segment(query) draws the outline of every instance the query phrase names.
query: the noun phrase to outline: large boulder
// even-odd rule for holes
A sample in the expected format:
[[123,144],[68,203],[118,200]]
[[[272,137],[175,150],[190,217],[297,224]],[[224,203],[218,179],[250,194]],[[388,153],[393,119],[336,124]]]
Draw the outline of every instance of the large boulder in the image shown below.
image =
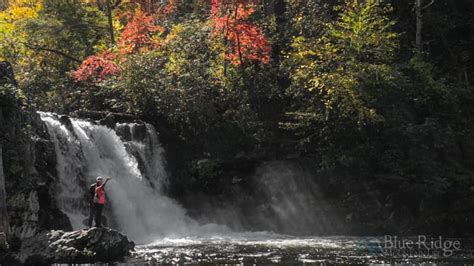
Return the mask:
[[114,230],[107,228],[95,228],[66,232],[59,230],[54,230],[23,241],[20,256],[20,260],[26,264],[45,265],[53,263],[86,263],[122,261],[134,248],[134,243],[122,234]]

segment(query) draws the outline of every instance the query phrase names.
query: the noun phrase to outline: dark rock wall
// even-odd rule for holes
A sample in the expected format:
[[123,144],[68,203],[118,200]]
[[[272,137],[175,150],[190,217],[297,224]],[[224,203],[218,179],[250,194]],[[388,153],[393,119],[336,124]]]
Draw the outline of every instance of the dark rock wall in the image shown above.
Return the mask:
[[40,231],[48,229],[63,229],[68,230],[72,229],[69,220],[63,213],[59,211],[53,198],[56,179],[56,162],[54,144],[50,141],[45,126],[36,112],[23,110],[19,108],[5,113],[3,155],[6,181],[7,207],[11,233],[11,237],[21,239],[31,237]]
[[[49,139],[46,127],[35,110],[31,109],[15,96],[15,88],[11,81],[11,72],[2,70],[0,74],[2,74],[0,86],[10,86],[9,91],[4,90],[1,96],[1,110],[0,139],[2,146],[3,163],[5,182],[7,215],[10,228],[9,233],[10,248],[14,250],[18,248],[22,240],[33,236],[42,231],[50,229],[61,229],[70,230],[71,226],[67,217],[57,207],[53,195],[56,179],[56,162],[54,145]],[[4,74],[8,74],[5,78]]]

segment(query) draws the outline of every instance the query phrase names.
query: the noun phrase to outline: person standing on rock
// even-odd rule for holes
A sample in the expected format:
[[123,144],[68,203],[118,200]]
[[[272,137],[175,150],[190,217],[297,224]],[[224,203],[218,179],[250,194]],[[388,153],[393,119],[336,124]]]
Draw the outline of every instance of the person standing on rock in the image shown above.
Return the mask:
[[109,177],[106,177],[105,182],[103,177],[100,176],[96,178],[96,183],[92,184],[89,189],[90,203],[90,211],[88,223],[88,227],[92,227],[93,220],[95,220],[95,227],[102,227],[101,221],[103,208],[106,202],[106,199],[104,187],[109,180],[113,178]]

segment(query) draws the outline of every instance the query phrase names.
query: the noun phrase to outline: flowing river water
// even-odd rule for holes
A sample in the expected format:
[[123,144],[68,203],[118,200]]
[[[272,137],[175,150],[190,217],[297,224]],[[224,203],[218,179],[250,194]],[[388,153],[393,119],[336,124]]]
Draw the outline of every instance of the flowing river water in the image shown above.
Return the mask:
[[[140,265],[144,263],[197,264],[242,264],[246,265],[274,263],[335,264],[341,263],[362,264],[406,263],[462,264],[474,264],[474,242],[467,239],[440,239],[436,237],[415,236],[396,239],[392,237],[360,237],[338,236],[296,237],[268,232],[235,232],[225,225],[211,224],[202,224],[187,216],[185,209],[162,191],[167,182],[165,153],[158,140],[157,132],[151,125],[144,123],[117,124],[113,129],[91,120],[74,119],[50,113],[40,113],[42,119],[46,124],[51,139],[54,143],[57,159],[57,171],[59,180],[56,195],[57,203],[61,210],[68,215],[74,229],[85,228],[84,221],[88,216],[87,191],[90,184],[94,182],[96,176],[110,176],[114,178],[107,186],[109,201],[106,211],[109,226],[122,232],[137,243],[136,250],[124,265]],[[291,216],[284,218],[289,221],[298,221],[299,216],[292,212],[284,211]],[[319,220],[324,223],[331,225],[327,220]],[[294,201],[284,206],[292,206]]]
[[254,232],[253,233],[203,238],[163,239],[147,245],[139,245],[133,258],[129,259],[126,265],[148,262],[152,265],[156,263],[175,264],[236,264],[247,265],[280,263],[287,264],[322,265],[347,264],[368,264],[372,265],[391,264],[459,265],[474,265],[474,242],[466,239],[442,239],[442,243],[452,243],[459,240],[460,248],[437,248],[433,245],[439,241],[438,237],[424,239],[419,236],[409,237],[404,237],[402,241],[413,241],[413,246],[393,247],[394,243],[393,238],[390,242],[386,237],[359,237],[339,236],[317,237],[296,237]]

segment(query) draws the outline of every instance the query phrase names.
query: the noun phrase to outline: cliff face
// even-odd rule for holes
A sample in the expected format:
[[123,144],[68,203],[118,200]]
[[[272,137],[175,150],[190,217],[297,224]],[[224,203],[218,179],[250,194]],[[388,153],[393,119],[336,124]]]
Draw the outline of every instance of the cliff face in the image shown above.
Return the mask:
[[22,239],[33,236],[38,232],[45,229],[72,229],[69,221],[65,215],[58,210],[52,192],[56,178],[54,145],[50,141],[45,127],[37,113],[17,110],[9,113],[6,124],[8,129],[5,137],[6,141],[4,147],[5,185],[7,197],[7,209],[9,218],[10,230],[12,237]]
[[49,139],[46,128],[39,116],[34,110],[26,109],[16,95],[16,89],[11,80],[1,77],[0,85],[2,90],[0,96],[1,109],[0,114],[0,138],[2,149],[4,187],[6,194],[6,207],[9,229],[6,229],[8,236],[11,250],[19,249],[20,240],[31,237],[42,231],[50,229],[71,229],[70,223],[66,216],[58,209],[52,192],[56,178],[54,146]]

